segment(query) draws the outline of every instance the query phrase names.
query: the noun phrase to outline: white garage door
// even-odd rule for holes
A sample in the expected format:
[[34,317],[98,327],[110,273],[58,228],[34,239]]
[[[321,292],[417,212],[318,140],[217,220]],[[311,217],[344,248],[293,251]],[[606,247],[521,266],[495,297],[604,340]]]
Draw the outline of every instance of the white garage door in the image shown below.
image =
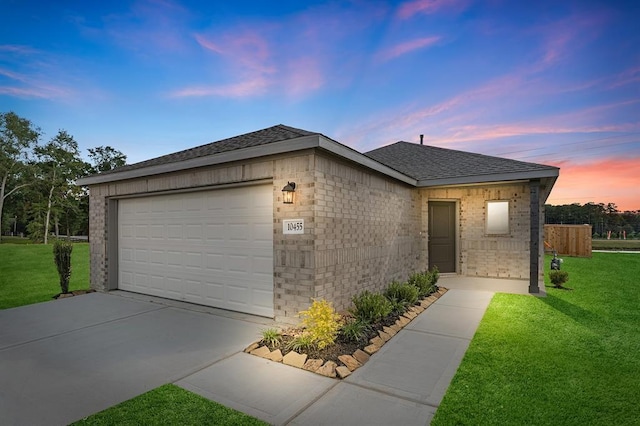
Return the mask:
[[207,191],[153,196],[120,200],[118,204],[119,288],[125,290],[265,316],[273,317],[273,201],[271,184]]

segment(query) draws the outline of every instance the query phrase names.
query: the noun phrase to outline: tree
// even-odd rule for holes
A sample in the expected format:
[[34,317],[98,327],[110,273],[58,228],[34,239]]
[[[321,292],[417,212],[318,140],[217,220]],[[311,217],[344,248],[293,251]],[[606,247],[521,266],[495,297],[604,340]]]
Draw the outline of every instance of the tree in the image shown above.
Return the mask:
[[52,213],[56,227],[56,236],[58,232],[58,225],[62,213],[74,208],[79,199],[79,189],[73,184],[77,178],[86,174],[87,170],[87,164],[81,160],[77,142],[65,130],[60,130],[56,136],[46,145],[37,147],[35,151],[38,160],[41,182],[45,189],[44,194],[44,203],[40,204],[40,209],[44,208],[44,243],[47,244]]
[[119,151],[109,146],[101,146],[88,149],[90,159],[92,160],[91,173],[99,173],[111,170],[118,167],[124,166],[126,163],[126,155]]
[[34,127],[30,121],[20,117],[11,111],[6,113],[0,113],[0,231],[2,228],[2,220],[4,204],[5,199],[30,183],[28,179],[28,159],[31,152],[37,145],[40,134],[40,130]]

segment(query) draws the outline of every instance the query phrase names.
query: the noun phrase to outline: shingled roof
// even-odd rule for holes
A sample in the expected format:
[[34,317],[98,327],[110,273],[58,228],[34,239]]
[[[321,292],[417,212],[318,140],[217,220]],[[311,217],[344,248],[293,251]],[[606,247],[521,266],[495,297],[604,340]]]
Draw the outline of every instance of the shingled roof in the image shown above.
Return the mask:
[[291,152],[296,150],[320,148],[414,186],[430,186],[547,178],[556,179],[559,169],[549,166],[405,142],[398,142],[363,154],[321,134],[279,124],[268,128],[240,135],[122,167],[80,179],[77,184],[88,185],[172,172],[268,155]]
[[126,171],[139,169],[154,166],[179,162],[212,155],[282,141],[310,135],[316,135],[320,134],[279,124],[268,128],[232,137],[174,153],[169,154],[148,160],[124,166],[101,174],[114,173],[120,173]]
[[524,179],[550,177],[557,176],[558,171],[556,167],[467,152],[405,142],[402,141],[364,153],[365,155],[418,181],[418,186],[445,184],[500,181],[515,179]]

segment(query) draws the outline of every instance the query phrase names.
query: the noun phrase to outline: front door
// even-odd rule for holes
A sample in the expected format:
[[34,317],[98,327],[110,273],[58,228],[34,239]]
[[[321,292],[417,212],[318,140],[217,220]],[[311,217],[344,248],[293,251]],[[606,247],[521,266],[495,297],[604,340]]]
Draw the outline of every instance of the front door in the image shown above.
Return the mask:
[[428,243],[429,265],[430,269],[437,265],[440,272],[445,273],[456,272],[456,227],[455,222],[456,202],[429,202],[429,239]]

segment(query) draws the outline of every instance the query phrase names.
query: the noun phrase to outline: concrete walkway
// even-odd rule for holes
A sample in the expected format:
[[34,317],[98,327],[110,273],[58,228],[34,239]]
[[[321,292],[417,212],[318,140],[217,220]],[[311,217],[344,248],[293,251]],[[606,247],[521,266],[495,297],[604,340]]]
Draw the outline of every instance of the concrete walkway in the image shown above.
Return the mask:
[[96,293],[55,301],[0,311],[0,424],[5,425],[65,425],[167,383],[172,383],[276,425],[371,425],[382,424],[424,425],[430,422],[494,293],[489,291],[451,289],[400,332],[364,365],[342,382],[243,353],[244,348],[259,337],[261,330],[272,323],[259,318],[141,296]]
[[177,382],[179,386],[276,425],[388,425],[392,424],[424,425],[430,422],[454,375],[494,293],[487,291],[453,289],[449,291],[402,330],[364,365],[343,381],[339,381],[242,353],[236,354]]

